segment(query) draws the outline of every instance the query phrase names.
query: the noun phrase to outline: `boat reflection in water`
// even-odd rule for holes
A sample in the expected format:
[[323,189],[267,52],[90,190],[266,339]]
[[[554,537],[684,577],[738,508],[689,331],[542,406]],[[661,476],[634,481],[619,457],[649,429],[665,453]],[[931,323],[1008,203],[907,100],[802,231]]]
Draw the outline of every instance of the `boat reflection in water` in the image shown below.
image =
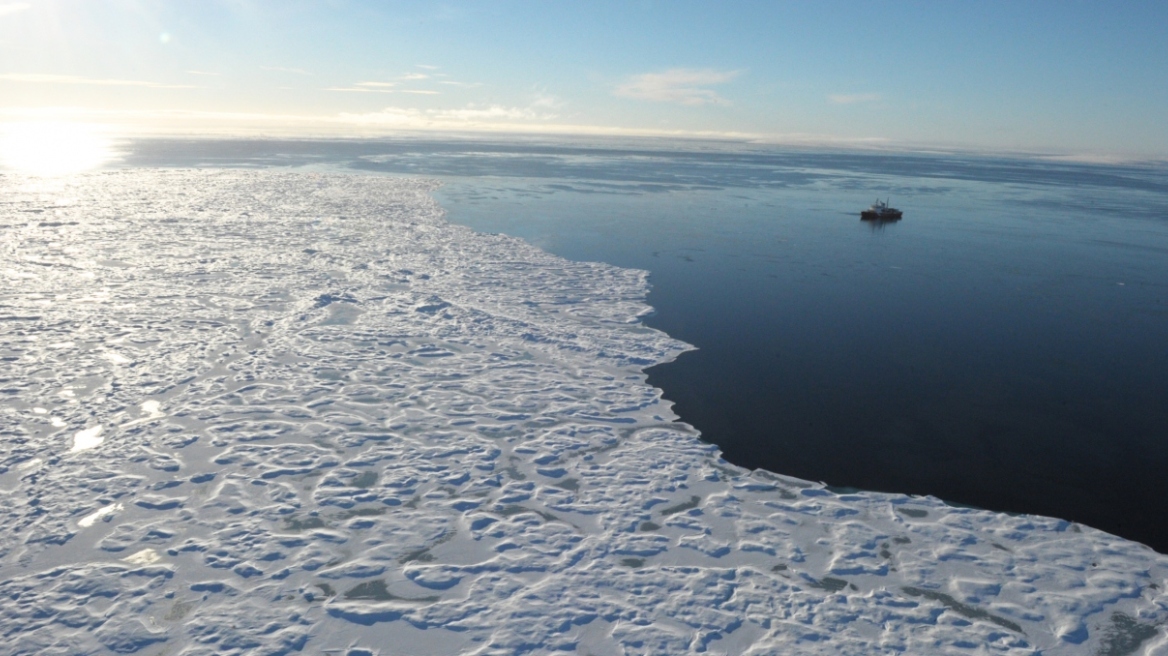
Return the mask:
[[883,230],[887,225],[894,224],[900,221],[900,218],[875,218],[871,219],[861,219],[862,223],[866,224],[873,232]]

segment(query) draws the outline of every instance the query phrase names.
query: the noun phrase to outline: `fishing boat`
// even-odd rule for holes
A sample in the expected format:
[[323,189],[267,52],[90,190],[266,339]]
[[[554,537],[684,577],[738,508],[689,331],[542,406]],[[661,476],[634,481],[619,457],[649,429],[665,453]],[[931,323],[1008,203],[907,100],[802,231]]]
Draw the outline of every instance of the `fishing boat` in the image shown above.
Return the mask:
[[861,212],[861,220],[877,220],[882,221],[897,220],[902,217],[902,211],[889,206],[887,201],[876,200],[869,208]]

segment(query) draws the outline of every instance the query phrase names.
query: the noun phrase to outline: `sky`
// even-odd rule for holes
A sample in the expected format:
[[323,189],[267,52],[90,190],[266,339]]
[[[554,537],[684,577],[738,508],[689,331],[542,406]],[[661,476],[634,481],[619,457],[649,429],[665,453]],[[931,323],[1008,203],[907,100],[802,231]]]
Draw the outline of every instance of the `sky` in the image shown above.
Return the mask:
[[317,0],[0,0],[0,122],[59,120],[88,121],[131,132],[311,135],[389,135],[420,129],[548,133],[725,137],[762,141],[892,148],[955,148],[1097,157],[1168,159],[1168,1],[1081,2],[1077,0],[879,2],[833,0],[799,1],[590,0],[586,2],[483,0],[468,2]]

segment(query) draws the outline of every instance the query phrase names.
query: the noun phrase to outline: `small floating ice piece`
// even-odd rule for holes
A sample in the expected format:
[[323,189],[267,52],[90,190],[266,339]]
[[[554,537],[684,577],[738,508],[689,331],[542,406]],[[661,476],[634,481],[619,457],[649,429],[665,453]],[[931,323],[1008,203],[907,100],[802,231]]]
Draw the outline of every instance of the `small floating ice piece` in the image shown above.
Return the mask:
[[47,409],[40,407],[34,407],[32,411],[36,414],[47,414]]
[[147,548],[130,555],[122,560],[135,565],[148,565],[161,560],[161,556],[152,548]]
[[122,503],[115,503],[103,507],[84,517],[78,521],[78,525],[83,528],[87,528],[92,526],[100,519],[105,516],[123,509]]
[[67,425],[65,421],[58,417],[50,417],[50,424],[54,427],[58,428],[62,428]]
[[73,447],[70,452],[77,452],[97,447],[104,442],[104,438],[100,436],[104,426],[98,425],[93,427],[79,431],[75,434]]

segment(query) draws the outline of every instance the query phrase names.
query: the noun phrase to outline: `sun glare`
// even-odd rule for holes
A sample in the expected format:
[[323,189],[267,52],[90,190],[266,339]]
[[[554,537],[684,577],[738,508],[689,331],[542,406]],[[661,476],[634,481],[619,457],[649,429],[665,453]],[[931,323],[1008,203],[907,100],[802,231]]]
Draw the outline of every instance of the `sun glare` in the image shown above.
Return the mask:
[[23,122],[0,125],[0,164],[5,168],[40,176],[58,176],[76,173],[95,168],[115,157],[113,142],[100,127],[81,123],[59,122]]

